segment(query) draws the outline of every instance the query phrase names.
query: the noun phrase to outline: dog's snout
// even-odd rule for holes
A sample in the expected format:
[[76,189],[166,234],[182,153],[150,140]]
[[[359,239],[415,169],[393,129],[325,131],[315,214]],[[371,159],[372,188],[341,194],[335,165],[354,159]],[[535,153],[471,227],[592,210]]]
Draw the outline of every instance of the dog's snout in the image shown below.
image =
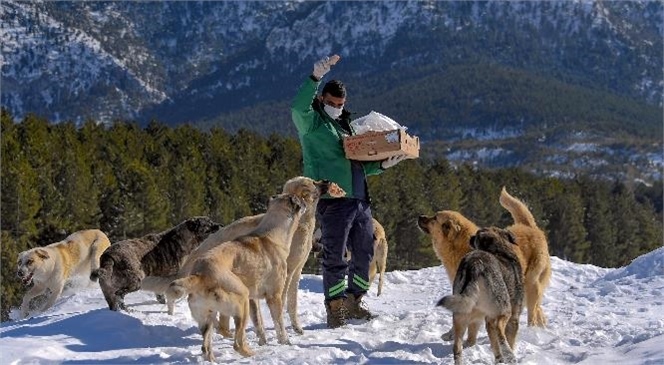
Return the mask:
[[423,232],[428,233],[429,233],[428,225],[429,219],[428,217],[424,215],[420,215],[417,220],[417,224],[418,226]]

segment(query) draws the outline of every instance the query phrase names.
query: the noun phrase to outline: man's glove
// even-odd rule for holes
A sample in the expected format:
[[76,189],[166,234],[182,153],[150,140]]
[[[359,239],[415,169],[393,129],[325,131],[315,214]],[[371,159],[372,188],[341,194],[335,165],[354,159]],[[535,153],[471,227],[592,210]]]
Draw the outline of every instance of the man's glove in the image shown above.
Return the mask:
[[397,155],[390,157],[385,160],[384,159],[381,163],[381,168],[386,169],[394,166],[400,162],[406,159],[406,155],[404,154],[400,154],[402,155]]
[[322,79],[322,77],[330,71],[330,67],[338,62],[340,58],[338,55],[331,55],[333,56],[323,58],[314,64],[312,75],[318,80]]

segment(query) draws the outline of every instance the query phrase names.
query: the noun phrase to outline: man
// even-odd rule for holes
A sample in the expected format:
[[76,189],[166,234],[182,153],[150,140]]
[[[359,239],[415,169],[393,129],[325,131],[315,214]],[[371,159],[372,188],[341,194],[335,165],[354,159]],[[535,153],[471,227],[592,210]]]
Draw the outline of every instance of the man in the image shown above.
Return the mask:
[[[292,118],[298,132],[303,153],[304,175],[316,180],[326,179],[336,183],[348,193],[344,198],[323,197],[318,204],[316,215],[321,229],[323,279],[328,328],[334,328],[344,325],[350,318],[369,319],[374,317],[361,300],[369,288],[368,277],[369,266],[373,256],[373,223],[366,177],[379,173],[405,159],[405,155],[395,156],[383,161],[360,162],[346,159],[343,147],[343,138],[354,134],[350,122],[350,113],[343,108],[346,101],[346,88],[340,81],[332,80],[325,84],[321,93],[317,97],[317,91],[322,78],[339,59],[336,55],[316,62],[312,74],[301,86],[292,104]],[[344,260],[344,254],[347,248],[352,252],[350,264]]]

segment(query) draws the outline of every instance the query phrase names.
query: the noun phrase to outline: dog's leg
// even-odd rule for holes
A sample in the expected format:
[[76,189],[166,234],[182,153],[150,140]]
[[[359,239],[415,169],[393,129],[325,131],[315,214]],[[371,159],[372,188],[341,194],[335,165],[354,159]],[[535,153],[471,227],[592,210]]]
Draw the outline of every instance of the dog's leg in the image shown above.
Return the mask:
[[505,335],[505,329],[510,316],[507,315],[499,315],[498,317],[491,320],[487,319],[486,323],[488,335],[490,340],[492,350],[494,353],[496,363],[515,363],[516,359],[509,345]]
[[503,358],[500,346],[500,343],[498,331],[499,331],[498,326],[497,320],[493,318],[491,319],[487,317],[486,322],[486,328],[488,336],[490,341],[490,345],[495,358],[495,363],[503,363]]
[[304,332],[299,322],[298,314],[298,288],[302,270],[307,261],[305,260],[298,265],[288,277],[290,278],[284,290],[284,294],[282,297],[282,303],[286,303],[289,316],[293,330],[298,334],[302,335]]
[[280,290],[277,290],[276,293],[271,296],[266,296],[266,301],[269,308],[272,319],[277,333],[278,343],[283,344],[289,345],[291,344],[288,338],[287,332],[286,332],[283,320],[283,304],[281,299]]
[[47,299],[43,305],[41,306],[40,311],[42,312],[52,307],[62,292],[64,288],[64,281],[54,288],[50,288],[50,293],[47,297]]
[[541,306],[541,299],[543,292],[540,287],[539,283],[530,281],[525,283],[525,296],[528,313],[528,326],[546,327],[546,319],[543,313]]
[[515,342],[519,327],[519,320],[518,315],[512,315],[507,322],[505,329],[505,334],[510,347],[514,352],[515,348]]
[[212,322],[213,322],[213,316],[217,313],[212,313],[207,316],[207,320],[201,328],[201,333],[203,337],[203,343],[202,348],[203,355],[206,360],[211,362],[215,362],[215,357],[211,347],[211,343],[214,326]]
[[217,332],[225,338],[231,338],[234,336],[233,335],[230,330],[230,317],[221,313],[219,313],[218,319],[218,323]]
[[526,275],[524,282],[526,304],[528,312],[528,326],[546,327],[546,318],[541,307],[543,294],[543,288],[540,281],[544,274],[540,274],[528,272]]
[[90,247],[90,253],[89,253],[91,268],[90,266],[91,273],[100,268],[100,258],[104,250],[100,247],[99,246],[100,242],[98,238],[92,244]]
[[462,365],[462,361],[463,337],[466,331],[467,315],[454,313],[453,316],[453,325],[452,329],[454,342],[453,345],[453,353],[455,365]]
[[104,297],[108,305],[110,310],[115,311],[119,311],[119,306],[118,306],[114,288],[108,285],[107,281],[105,277],[100,277],[99,280],[100,287]]
[[477,341],[477,339],[478,333],[482,324],[482,320],[475,320],[470,323],[468,327],[466,340],[464,343],[464,347],[471,347],[475,345]]
[[377,273],[379,269],[378,266],[379,266],[377,261],[380,259],[378,258],[374,256],[374,257],[371,262],[369,268],[369,282],[368,280],[369,285],[373,285],[374,280]]
[[210,309],[199,304],[201,302],[194,301],[190,301],[189,304],[192,316],[197,323],[203,339],[203,343],[201,348],[204,359],[211,362],[216,361],[211,347],[212,333],[214,328],[214,317],[216,312],[208,310]]
[[23,300],[21,306],[21,318],[25,318],[29,315],[30,307],[30,303],[32,299],[42,294],[46,289],[46,285],[43,283],[35,283],[35,285],[24,295]]
[[174,311],[175,301],[180,298],[178,296],[177,298],[168,294],[170,293],[168,291],[166,294],[167,314],[172,315],[174,314]]
[[230,294],[232,295],[236,295],[239,308],[237,308],[239,315],[234,315],[235,333],[234,348],[237,352],[246,357],[253,356],[253,351],[246,345],[246,334],[245,332],[250,309],[249,308],[249,300],[248,293],[243,294]]
[[259,339],[258,343],[260,347],[267,344],[266,336],[261,312],[260,311],[259,300],[255,299],[250,299],[249,303],[250,307],[250,313],[252,322],[253,322],[256,333]]

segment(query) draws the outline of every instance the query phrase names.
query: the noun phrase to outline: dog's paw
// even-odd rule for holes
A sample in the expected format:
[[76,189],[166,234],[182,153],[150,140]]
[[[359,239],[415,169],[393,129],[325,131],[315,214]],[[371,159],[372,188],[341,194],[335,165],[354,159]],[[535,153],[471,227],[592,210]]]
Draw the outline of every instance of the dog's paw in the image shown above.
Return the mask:
[[166,304],[166,300],[165,295],[161,294],[156,294],[156,299],[158,303],[162,304]]
[[445,341],[453,341],[454,337],[453,331],[451,330],[447,331],[449,332],[444,333],[441,337],[442,340]]

